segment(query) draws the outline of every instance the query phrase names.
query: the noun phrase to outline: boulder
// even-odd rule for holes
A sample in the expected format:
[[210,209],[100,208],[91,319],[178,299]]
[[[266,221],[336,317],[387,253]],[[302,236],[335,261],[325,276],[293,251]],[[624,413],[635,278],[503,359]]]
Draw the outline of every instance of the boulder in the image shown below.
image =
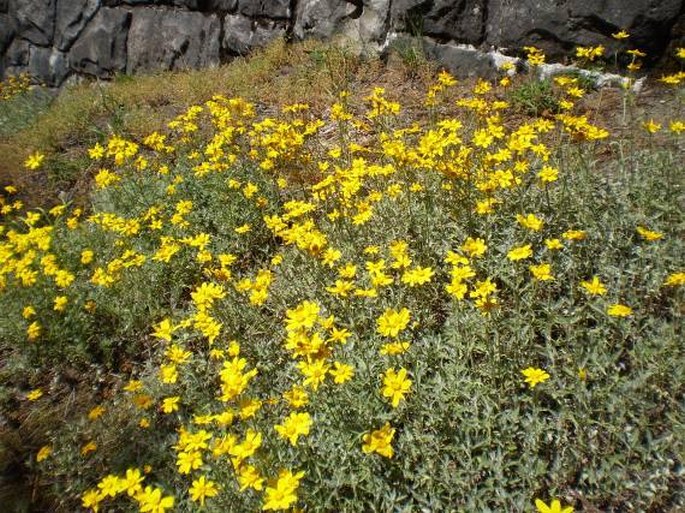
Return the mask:
[[488,5],[493,0],[395,0],[392,5],[392,18],[395,29],[421,36],[428,36],[441,41],[451,40],[459,43],[480,44],[483,40],[485,32],[484,27]]
[[128,63],[126,67],[127,74],[142,70],[168,70],[197,68],[219,65],[221,30],[219,18],[215,15],[206,15],[196,12],[181,11],[172,9],[137,9],[134,14],[128,38]]
[[238,6],[238,0],[206,0],[200,4],[200,10],[207,12],[222,13],[232,13],[236,11]]
[[296,37],[303,39],[307,37],[314,37],[318,39],[329,39],[347,20],[357,18],[361,15],[363,8],[362,2],[321,0],[301,0],[297,3],[293,31]]
[[57,0],[56,11],[54,46],[61,51],[67,51],[90,20],[95,16],[100,4],[99,0]]
[[426,55],[439,63],[453,75],[458,78],[480,77],[488,79],[492,79],[496,78],[498,72],[497,63],[490,54],[484,52],[477,49],[471,45],[452,43],[439,43],[431,38],[423,37],[423,48]]
[[201,0],[102,0],[102,5],[110,7],[116,7],[124,5],[133,7],[144,6],[170,6],[184,8],[191,10],[198,10],[204,2]]
[[241,15],[229,15],[224,16],[224,33],[222,41],[222,50],[231,55],[246,55],[250,49],[265,46],[272,41],[280,37],[285,37],[286,33],[286,28],[284,24],[272,21],[264,20],[254,20],[248,17]]
[[46,85],[52,87],[56,87],[61,85],[69,74],[69,68],[67,54],[59,51],[53,48],[38,47],[32,46],[29,52],[29,58],[27,70],[31,76],[39,79]]
[[[627,45],[633,48],[639,48],[655,56],[660,55],[668,43],[670,30],[681,15],[682,0],[606,0],[599,2],[595,0],[569,0],[554,2],[541,2],[537,0],[520,0],[513,2],[502,0],[490,0],[485,41],[489,44],[500,47],[519,48],[529,45],[539,46],[554,60],[566,55],[579,45],[585,46],[603,44],[611,52]],[[627,30],[631,36],[626,43],[618,43],[610,36],[621,29]]]
[[328,0],[304,0],[297,3],[293,32],[298,38],[311,37],[326,39],[339,34],[346,42],[362,52],[379,52],[383,48],[390,26],[390,0],[348,0],[344,1]]
[[254,18],[258,18],[263,17],[273,19],[290,19],[290,0],[238,0],[239,5],[238,10],[242,15]]
[[5,62],[8,67],[24,67],[28,66],[29,58],[30,44],[27,40],[20,38],[15,38],[8,47],[5,56]]
[[71,48],[69,55],[69,65],[74,71],[103,78],[111,77],[115,72],[122,72],[126,70],[127,56],[127,38],[132,16],[128,10],[119,8],[101,8],[88,24]]
[[56,5],[55,0],[10,0],[8,7],[8,12],[15,18],[17,25],[17,31],[21,36],[37,46],[51,46],[55,27],[55,9]]
[[0,13],[0,56],[4,55],[5,52],[14,38],[16,31],[16,23],[14,19],[7,14]]

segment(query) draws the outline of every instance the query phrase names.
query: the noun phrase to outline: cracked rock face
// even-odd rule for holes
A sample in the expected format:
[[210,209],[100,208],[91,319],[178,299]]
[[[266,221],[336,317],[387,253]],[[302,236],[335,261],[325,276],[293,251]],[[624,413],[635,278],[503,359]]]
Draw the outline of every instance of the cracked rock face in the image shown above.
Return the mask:
[[658,55],[668,43],[670,32],[677,19],[683,16],[683,0],[605,0],[601,2],[594,0],[569,0],[562,2],[542,2],[538,0],[518,0],[514,2],[499,1],[491,2],[486,27],[486,42],[501,47],[520,48],[527,45],[537,45],[553,58],[560,57],[579,45],[585,46],[603,44],[611,51],[619,45],[610,35],[624,29],[631,33],[630,44],[652,55]]
[[[575,47],[602,44],[610,54],[628,44],[648,53],[654,62],[668,50],[685,45],[685,0],[303,0],[0,0],[0,76],[28,71],[37,80],[57,87],[72,74],[110,78],[113,74],[213,66],[281,37],[347,40],[360,52],[382,52],[395,37],[419,37],[426,51],[458,74],[488,74],[491,70],[485,51],[496,48],[512,52],[530,44],[542,48],[552,61],[573,53]],[[627,44],[616,42],[610,35],[622,29],[632,34]]]
[[130,74],[143,70],[177,70],[215,66],[219,64],[220,23],[217,15],[186,11],[176,11],[172,9],[145,9],[134,13],[132,22],[128,34],[126,72]]
[[83,32],[73,45],[69,54],[69,65],[72,70],[79,73],[105,78],[110,78],[114,73],[126,71],[127,47],[128,32],[131,24],[132,14],[128,10],[119,8],[101,8],[91,21],[87,24]]

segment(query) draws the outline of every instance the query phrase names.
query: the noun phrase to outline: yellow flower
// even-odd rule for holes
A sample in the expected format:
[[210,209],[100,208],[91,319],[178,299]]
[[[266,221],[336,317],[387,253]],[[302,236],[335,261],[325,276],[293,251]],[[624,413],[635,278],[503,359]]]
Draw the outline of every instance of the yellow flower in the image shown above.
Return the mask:
[[102,406],[98,405],[93,408],[89,411],[87,415],[88,419],[92,421],[96,420],[104,414],[105,410],[106,409]]
[[548,507],[541,499],[536,499],[535,503],[538,513],[573,513],[574,508],[570,506],[562,508],[560,501],[557,499],[552,500]]
[[155,337],[165,341],[170,342],[172,338],[173,333],[177,328],[172,325],[170,319],[166,318],[159,323],[155,326],[155,331],[151,334]]
[[38,152],[35,152],[28,157],[24,163],[24,165],[27,169],[32,170],[38,169],[42,164],[46,156]]
[[128,468],[126,471],[125,477],[121,479],[122,488],[126,491],[128,496],[133,497],[142,491],[142,483],[144,479],[139,469]]
[[85,456],[92,452],[93,452],[97,449],[97,445],[94,441],[90,441],[87,443],[81,448],[80,453],[83,456]]
[[58,312],[65,312],[68,301],[68,298],[65,296],[57,296],[59,297],[55,297],[54,302],[53,310],[54,310]]
[[430,267],[416,267],[416,268],[405,271],[402,276],[401,281],[406,284],[412,287],[430,282],[434,272]]
[[92,262],[92,261],[94,257],[94,253],[91,249],[86,249],[81,252],[81,258],[80,260],[82,264],[86,265]]
[[624,30],[620,30],[620,31],[616,33],[612,33],[611,35],[614,39],[619,40],[628,39],[626,38],[630,37],[628,33]]
[[129,382],[122,389],[128,392],[134,393],[139,391],[142,390],[143,386],[142,382],[138,380],[129,380]]
[[340,362],[334,362],[334,368],[328,372],[333,376],[335,384],[342,384],[348,381],[353,377],[354,373],[354,368],[350,365],[345,364]]
[[391,444],[396,431],[387,421],[382,428],[363,435],[363,442],[362,449],[364,453],[369,454],[375,452],[387,458],[392,458],[394,451]]
[[591,295],[602,295],[606,294],[607,290],[605,286],[601,282],[598,276],[594,276],[590,281],[581,281],[580,286],[584,289]]
[[409,391],[411,387],[412,381],[407,378],[407,370],[404,368],[400,368],[399,372],[396,372],[394,368],[387,369],[383,378],[383,386],[382,395],[390,399],[391,403],[394,408],[398,407],[399,403]]
[[544,166],[538,173],[537,175],[543,183],[550,183],[556,181],[558,178],[558,169],[554,168],[550,166]]
[[257,491],[261,491],[263,488],[264,479],[260,475],[256,468],[251,465],[241,465],[237,471],[237,477],[241,492],[248,488],[252,488]]
[[178,453],[177,458],[176,464],[178,468],[178,472],[181,474],[190,474],[191,470],[195,470],[201,467],[203,463],[202,458],[201,452],[197,451],[191,451],[187,452],[182,452]]
[[526,245],[512,248],[507,254],[507,258],[512,261],[517,261],[529,258],[533,254],[531,245],[530,244]]
[[28,326],[27,331],[27,338],[30,342],[35,340],[40,336],[41,332],[41,328],[40,324],[36,321],[34,321]]
[[97,513],[99,509],[99,504],[105,497],[96,489],[90,489],[83,493],[81,497],[82,505],[85,508],[89,508],[95,513]]
[[662,125],[658,123],[657,123],[652,119],[649,120],[643,123],[645,130],[651,134],[653,134],[657,132],[661,129]]
[[195,502],[199,502],[201,507],[204,506],[205,499],[213,497],[218,494],[217,484],[210,480],[207,480],[205,476],[200,476],[199,478],[194,480],[189,490],[190,498]]
[[167,384],[171,384],[176,383],[178,378],[178,374],[176,365],[172,364],[165,364],[160,367],[160,379],[163,383]]
[[52,454],[53,450],[51,446],[44,446],[42,447],[41,447],[36,456],[36,460],[37,462],[41,462],[48,458],[51,454]]
[[180,398],[178,395],[173,397],[169,397],[163,399],[161,408],[164,413],[168,414],[173,412],[178,411]]
[[287,310],[286,313],[286,329],[289,331],[296,331],[304,328],[307,329],[312,328],[317,320],[320,309],[319,305],[315,302],[304,300],[296,308]]
[[401,310],[387,309],[377,320],[377,332],[386,337],[397,337],[400,331],[404,330],[410,322],[410,311],[406,308],[402,308]]
[[548,263],[541,263],[543,264],[529,266],[529,269],[533,275],[536,280],[543,281],[550,281],[555,279],[551,273],[551,265]]
[[326,375],[330,368],[330,366],[326,363],[324,359],[317,359],[310,361],[303,361],[299,362],[298,367],[305,378],[303,382],[303,386],[310,386],[315,392],[324,381]]
[[679,134],[685,131],[685,122],[676,120],[673,120],[669,122],[669,130],[675,134]]
[[121,481],[117,476],[110,474],[101,479],[97,486],[100,490],[103,497],[114,497],[122,491],[122,485]]
[[545,56],[543,52],[539,49],[535,47],[531,46],[527,46],[522,48],[527,54],[527,61],[530,66],[538,66],[544,64],[545,60]]
[[607,314],[614,317],[627,317],[632,315],[632,309],[625,305],[618,303],[610,305],[607,309]]
[[288,403],[291,407],[296,408],[301,408],[309,402],[309,398],[308,394],[304,388],[299,386],[293,386],[293,388],[283,393],[283,397]]
[[34,389],[27,393],[26,398],[30,401],[34,401],[38,399],[43,396],[43,393],[41,389]]
[[568,230],[562,234],[562,237],[567,240],[577,241],[585,239],[587,234],[584,230]]
[[545,244],[548,250],[558,250],[563,249],[563,244],[559,239],[555,238],[551,239],[547,239],[545,240]]
[[271,483],[265,490],[264,499],[263,511],[274,510],[283,510],[288,509],[297,502],[297,491],[300,481],[304,476],[304,472],[301,471],[295,474],[289,470],[281,470],[275,483]]
[[381,345],[380,354],[385,355],[396,355],[403,354],[410,348],[411,344],[405,341],[405,342],[398,341],[394,342],[387,343],[382,346]]
[[530,367],[521,371],[525,378],[524,382],[528,383],[529,387],[532,389],[538,384],[547,380],[551,377],[547,372],[542,369]]
[[663,233],[650,230],[643,226],[639,226],[635,229],[641,237],[645,240],[650,241],[655,241],[660,239],[663,237]]
[[162,490],[158,488],[152,488],[151,486],[147,486],[144,491],[139,493],[136,497],[140,508],[140,513],[165,513],[166,508],[167,509],[173,508],[175,500],[173,496],[162,497]]
[[305,412],[301,413],[293,412],[281,423],[274,426],[277,433],[283,438],[288,440],[294,446],[296,445],[299,436],[305,436],[309,434],[312,423],[312,419],[309,413]]
[[519,224],[524,227],[533,231],[540,231],[544,225],[544,221],[531,213],[524,216],[520,214],[516,214],[516,218]]
[[685,285],[685,272],[676,272],[667,276],[664,282],[664,286],[676,286]]
[[484,240],[480,238],[476,238],[468,237],[465,242],[462,246],[461,249],[465,252],[471,257],[478,257],[483,255],[487,249],[487,245],[485,244]]

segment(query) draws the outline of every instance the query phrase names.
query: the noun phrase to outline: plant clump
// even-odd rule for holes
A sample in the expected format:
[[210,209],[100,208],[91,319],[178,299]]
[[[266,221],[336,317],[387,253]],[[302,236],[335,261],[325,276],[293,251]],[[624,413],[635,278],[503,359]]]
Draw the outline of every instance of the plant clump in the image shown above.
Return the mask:
[[[3,353],[40,370],[66,362],[80,370],[96,364],[110,373],[106,392],[69,424],[54,427],[27,464],[52,484],[55,511],[318,511],[514,511],[569,512],[582,505],[604,511],[677,509],[683,505],[683,362],[680,358],[683,269],[682,179],[680,118],[662,119],[662,137],[646,152],[633,149],[578,109],[585,92],[568,76],[509,97],[507,85],[480,80],[453,102],[445,99],[458,82],[443,70],[427,92],[423,119],[404,113],[402,102],[380,86],[356,96],[344,90],[320,117],[304,102],[266,109],[241,97],[219,96],[189,107],[160,130],[135,140],[112,133],[87,152],[95,168],[88,207],[63,202],[51,208],[25,211],[9,185],[0,200],[0,330]],[[35,386],[15,377],[10,394],[38,409],[52,400],[48,385]],[[546,101],[553,87],[554,102],[523,117],[513,111],[512,103]],[[594,157],[607,145],[619,145],[621,157],[603,163]],[[37,151],[24,164],[32,170],[47,164]]]

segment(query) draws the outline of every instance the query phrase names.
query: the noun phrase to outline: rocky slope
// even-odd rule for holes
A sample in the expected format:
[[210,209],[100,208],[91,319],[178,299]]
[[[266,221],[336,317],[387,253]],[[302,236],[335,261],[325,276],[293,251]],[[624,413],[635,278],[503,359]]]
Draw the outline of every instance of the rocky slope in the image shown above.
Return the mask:
[[[539,46],[552,58],[559,58],[570,53],[576,45],[604,44],[611,52],[618,44],[610,35],[623,28],[631,34],[630,45],[647,52],[655,61],[671,46],[682,43],[685,32],[685,1],[680,0],[173,0],[0,0],[0,75],[26,72],[50,86],[58,86],[71,76],[86,75],[107,78],[116,73],[132,73],[144,70],[195,68],[218,65],[279,37],[304,38],[345,37],[367,51],[382,51],[396,34],[409,34],[422,37],[425,45],[436,57],[447,61],[463,58],[463,44],[480,49],[518,49],[527,45]],[[466,71],[478,61],[468,59],[462,68]],[[460,65],[452,63],[458,72]]]

